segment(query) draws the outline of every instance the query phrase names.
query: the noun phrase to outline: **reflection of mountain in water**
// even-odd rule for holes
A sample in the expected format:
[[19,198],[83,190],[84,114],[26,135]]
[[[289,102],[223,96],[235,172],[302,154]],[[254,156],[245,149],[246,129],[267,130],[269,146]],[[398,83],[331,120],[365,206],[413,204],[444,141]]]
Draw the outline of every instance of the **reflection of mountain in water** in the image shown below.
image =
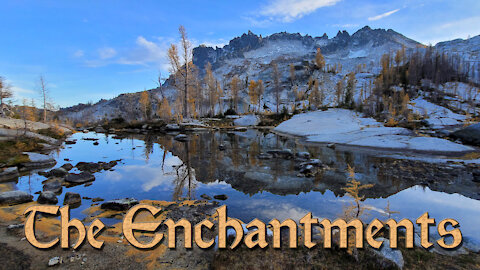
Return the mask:
[[[480,195],[475,184],[471,179],[471,175],[465,167],[388,158],[376,157],[370,153],[359,151],[354,152],[331,149],[324,146],[299,144],[293,139],[283,138],[271,133],[262,133],[255,130],[244,132],[223,133],[219,132],[209,132],[190,134],[189,142],[180,142],[173,140],[173,136],[160,136],[153,138],[147,135],[146,142],[157,142],[165,149],[182,159],[186,168],[194,167],[195,175],[192,179],[192,171],[188,170],[176,183],[176,187],[189,187],[187,196],[191,197],[195,179],[203,183],[209,183],[217,181],[223,181],[229,184],[235,189],[247,194],[251,195],[264,191],[279,195],[296,194],[303,192],[317,191],[323,194],[326,190],[330,190],[338,196],[342,196],[346,193],[342,188],[346,186],[347,179],[346,168],[348,164],[355,168],[357,180],[363,183],[375,184],[373,188],[362,191],[366,198],[386,198],[403,190],[419,184],[428,186],[431,190],[449,193],[458,193],[471,198],[480,199]],[[312,157],[320,160],[327,168],[317,173],[315,177],[300,177],[294,168],[300,161],[294,159],[274,158],[265,160],[259,159],[258,155],[273,149],[289,149],[295,152],[306,151],[310,153]]]

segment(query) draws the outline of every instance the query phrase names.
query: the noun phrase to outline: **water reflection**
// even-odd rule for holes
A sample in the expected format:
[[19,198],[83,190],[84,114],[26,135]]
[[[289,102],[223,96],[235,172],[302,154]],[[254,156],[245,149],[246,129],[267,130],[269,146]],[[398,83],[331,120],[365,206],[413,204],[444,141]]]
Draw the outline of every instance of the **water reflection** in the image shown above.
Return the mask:
[[[64,149],[57,154],[58,167],[65,163],[64,159],[69,159],[74,166],[79,161],[94,162],[122,159],[121,163],[112,169],[95,174],[96,180],[92,185],[64,188],[63,192],[78,192],[83,197],[100,197],[106,200],[130,197],[139,199],[166,200],[199,199],[201,194],[214,195],[224,194],[229,197],[225,202],[229,208],[229,215],[248,221],[256,217],[267,222],[273,218],[300,218],[310,211],[318,218],[336,218],[341,214],[342,208],[350,202],[343,189],[347,181],[346,166],[350,165],[355,168],[357,180],[365,184],[374,184],[373,188],[364,191],[366,205],[371,209],[369,218],[385,218],[384,210],[389,201],[391,209],[400,212],[395,218],[416,218],[428,210],[436,219],[455,218],[460,222],[465,235],[480,239],[480,234],[475,229],[480,220],[480,188],[461,167],[452,169],[447,166],[432,167],[418,163],[406,163],[395,159],[380,157],[369,152],[329,148],[325,146],[311,145],[296,140],[254,130],[243,132],[204,132],[188,134],[190,140],[183,142],[174,140],[175,134],[121,135],[74,134],[78,142],[70,148]],[[328,169],[322,170],[313,177],[301,177],[295,167],[300,162],[294,158],[280,158],[260,159],[259,155],[274,149],[290,149],[293,153],[308,152],[312,158],[319,159]],[[16,187],[31,193],[41,190],[44,177],[33,174],[21,178]],[[72,211],[72,216],[83,218],[82,211],[92,203],[84,199],[81,207]],[[81,137],[99,137],[99,146],[94,146],[91,141],[84,141]],[[58,197],[61,204],[63,199],[63,193]],[[11,186],[3,184],[0,190]],[[419,186],[423,182],[429,187]],[[431,177],[435,182],[428,182]]]

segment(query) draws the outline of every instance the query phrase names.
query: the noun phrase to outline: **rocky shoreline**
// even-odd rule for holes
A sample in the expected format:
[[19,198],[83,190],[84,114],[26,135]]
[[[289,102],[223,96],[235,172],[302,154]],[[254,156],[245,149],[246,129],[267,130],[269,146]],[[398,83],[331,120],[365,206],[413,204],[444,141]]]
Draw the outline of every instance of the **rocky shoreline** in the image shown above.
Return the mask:
[[[346,250],[338,249],[338,242],[332,250],[320,248],[308,249],[302,246],[295,250],[249,249],[243,246],[234,251],[213,249],[203,250],[196,247],[190,250],[183,248],[182,237],[177,237],[178,248],[174,250],[168,249],[165,244],[148,251],[138,251],[126,242],[121,231],[121,222],[127,210],[139,203],[162,207],[161,220],[171,218],[176,221],[183,218],[195,223],[207,218],[215,223],[215,209],[220,201],[228,199],[227,195],[201,195],[202,200],[173,202],[157,201],[140,201],[133,198],[122,198],[106,201],[101,198],[82,197],[80,193],[66,192],[63,200],[64,204],[74,208],[91,200],[91,207],[83,211],[86,216],[82,222],[88,222],[96,218],[106,218],[118,221],[109,226],[102,237],[107,243],[103,250],[96,250],[86,245],[79,251],[63,250],[58,247],[45,251],[35,249],[24,240],[23,226],[25,218],[21,213],[28,207],[37,204],[57,205],[59,201],[58,195],[62,194],[63,189],[78,185],[88,185],[95,181],[95,174],[104,171],[110,171],[122,161],[121,159],[97,162],[80,162],[73,164],[66,162],[60,167],[48,170],[44,168],[52,167],[57,163],[51,156],[38,153],[27,152],[29,161],[3,170],[0,179],[15,179],[28,170],[43,168],[39,174],[45,177],[37,201],[33,203],[33,196],[23,191],[4,191],[0,193],[0,251],[13,257],[5,264],[10,269],[46,269],[52,267],[63,269],[110,269],[114,267],[118,269],[129,269],[133,267],[151,269],[174,269],[183,268],[206,269],[225,269],[226,264],[232,268],[239,269],[249,265],[255,268],[265,264],[265,258],[279,267],[285,267],[295,261],[295,267],[307,268],[311,266],[335,268],[349,268],[355,266],[365,269],[371,268],[384,269],[393,269],[397,268],[412,269],[441,265],[461,269],[470,269],[480,263],[478,243],[466,242],[466,247],[455,253],[444,253],[428,251],[421,248],[410,250],[402,247],[398,250],[383,249]],[[480,176],[480,167],[474,164],[447,164],[439,169],[438,164],[416,161],[394,160],[384,159],[377,163],[379,171],[394,176],[398,174],[417,179],[420,173],[425,176],[423,184],[434,188],[438,183],[438,177],[447,179],[467,168],[464,172],[472,177],[468,179],[474,185]],[[308,152],[293,152],[288,149],[272,149],[261,153],[257,158],[267,160],[274,159],[295,161],[295,168],[300,178],[308,179],[325,170],[335,170],[331,164],[312,158]],[[185,134],[187,142],[191,133],[214,128],[197,126],[191,127],[169,125],[163,127],[162,133],[175,134]],[[39,239],[47,240],[58,233],[58,220],[49,221],[45,218],[39,227]],[[119,137],[129,133],[142,134],[156,131],[147,125],[138,130],[93,128],[96,132],[112,134]],[[245,131],[247,127],[226,127],[225,130],[237,131]],[[229,151],[230,145],[220,144],[217,151]],[[65,145],[77,144],[76,140],[66,139]],[[94,145],[99,139],[85,137],[83,140],[91,141]],[[260,176],[244,174],[248,178],[256,179]],[[418,265],[418,255],[425,259]],[[179,143],[185,139],[174,137]],[[205,240],[216,236],[213,232]],[[471,194],[475,198],[479,194]],[[160,231],[167,229],[163,226]]]

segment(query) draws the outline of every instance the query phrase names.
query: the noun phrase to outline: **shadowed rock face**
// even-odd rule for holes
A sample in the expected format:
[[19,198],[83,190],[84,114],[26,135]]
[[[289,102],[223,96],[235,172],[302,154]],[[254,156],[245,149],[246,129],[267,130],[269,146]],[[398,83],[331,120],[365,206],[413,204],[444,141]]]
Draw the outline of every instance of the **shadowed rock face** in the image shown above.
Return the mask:
[[480,144],[480,124],[475,124],[473,125],[472,125],[454,132],[450,135],[452,138],[459,139],[463,142],[469,144],[479,146]]

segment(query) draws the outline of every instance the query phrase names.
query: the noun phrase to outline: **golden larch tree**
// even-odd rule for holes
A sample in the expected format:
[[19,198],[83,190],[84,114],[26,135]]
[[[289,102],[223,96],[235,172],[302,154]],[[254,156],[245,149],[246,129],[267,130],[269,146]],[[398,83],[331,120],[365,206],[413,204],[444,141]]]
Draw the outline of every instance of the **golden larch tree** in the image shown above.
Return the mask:
[[320,48],[317,48],[317,51],[315,57],[315,64],[317,68],[317,69],[322,70],[325,66],[325,60]]
[[237,113],[238,113],[239,94],[239,84],[240,80],[239,80],[238,76],[235,75],[232,79],[230,83],[231,93],[233,110]]
[[141,92],[139,101],[141,108],[142,114],[145,121],[150,119],[149,115],[151,111],[151,105],[149,95],[149,93],[145,90]]

